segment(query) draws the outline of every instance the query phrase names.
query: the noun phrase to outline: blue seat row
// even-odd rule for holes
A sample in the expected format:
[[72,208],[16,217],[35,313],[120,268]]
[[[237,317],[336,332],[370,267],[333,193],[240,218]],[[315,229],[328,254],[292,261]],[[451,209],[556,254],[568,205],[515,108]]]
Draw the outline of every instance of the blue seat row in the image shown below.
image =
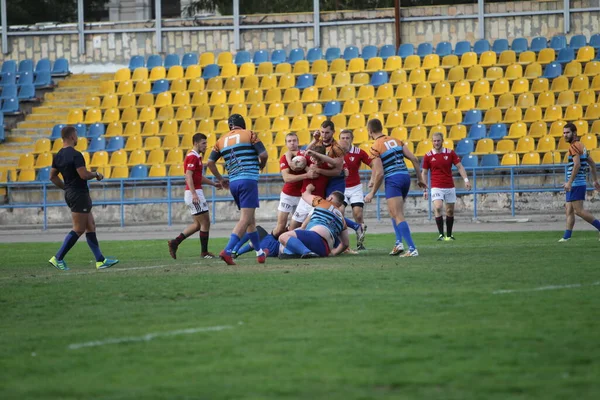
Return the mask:
[[0,95],[0,100],[2,100],[16,97],[20,100],[29,100],[36,99],[35,90],[34,84],[25,84],[18,86],[13,84],[4,86]]
[[54,85],[52,78],[51,72],[47,71],[42,71],[38,72],[26,72],[20,73],[17,78],[17,74],[10,72],[6,72],[0,73],[0,86],[4,90],[9,86],[16,86],[33,85],[38,88],[46,87],[50,87]]
[[[81,123],[73,125],[77,131],[78,137],[85,137],[89,139],[99,137],[105,135],[105,125],[101,123],[96,123],[88,125]],[[52,132],[50,138],[52,140],[61,139],[61,130],[67,125],[63,124],[58,124],[53,127]]]
[[43,58],[37,62],[34,70],[34,65],[33,60],[29,59],[22,60],[18,63],[14,60],[7,60],[3,62],[0,71],[1,74],[10,73],[16,75],[28,73],[35,74],[46,72],[54,76],[63,76],[69,74],[69,67],[68,60],[64,58],[60,58],[55,61],[54,64],[47,58]]
[[11,97],[11,98],[2,99],[0,108],[0,112],[4,114],[15,114],[20,113],[19,99],[15,97]]

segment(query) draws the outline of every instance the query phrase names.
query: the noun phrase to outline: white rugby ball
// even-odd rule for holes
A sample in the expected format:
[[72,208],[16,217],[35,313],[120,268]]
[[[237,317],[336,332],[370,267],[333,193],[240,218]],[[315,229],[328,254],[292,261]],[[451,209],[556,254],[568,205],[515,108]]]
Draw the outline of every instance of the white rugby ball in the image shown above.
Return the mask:
[[291,164],[292,169],[297,170],[295,171],[304,170],[307,164],[307,159],[303,156],[299,155],[294,157],[293,157],[291,161],[292,166]]

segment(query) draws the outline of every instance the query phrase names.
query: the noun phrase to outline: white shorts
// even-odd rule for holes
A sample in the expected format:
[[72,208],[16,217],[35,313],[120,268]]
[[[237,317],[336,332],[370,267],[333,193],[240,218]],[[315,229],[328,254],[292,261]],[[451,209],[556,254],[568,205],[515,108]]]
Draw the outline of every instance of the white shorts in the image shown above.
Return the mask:
[[301,198],[294,213],[292,217],[293,220],[300,223],[303,223],[313,209],[313,207]]
[[452,204],[456,202],[456,192],[455,188],[431,188],[431,201],[440,200]]
[[346,188],[344,194],[345,198],[345,202],[347,205],[358,204],[364,204],[364,195],[363,191],[362,184],[360,184],[355,186]]
[[186,190],[184,196],[184,201],[189,210],[191,215],[197,215],[208,211],[208,205],[203,193],[203,189],[196,189],[196,193],[199,199],[199,204],[195,205],[192,201],[192,193],[190,190]]
[[286,213],[293,213],[298,205],[301,198],[300,196],[291,196],[281,192],[280,197],[280,202],[278,207],[278,211]]

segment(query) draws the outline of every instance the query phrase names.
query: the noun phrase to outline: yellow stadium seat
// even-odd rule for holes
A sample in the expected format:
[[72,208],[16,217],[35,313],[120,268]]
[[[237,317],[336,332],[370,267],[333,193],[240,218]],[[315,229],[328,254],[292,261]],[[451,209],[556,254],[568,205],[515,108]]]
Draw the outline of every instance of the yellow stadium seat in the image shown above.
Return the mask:
[[155,164],[150,167],[150,168],[148,176],[151,177],[165,177],[166,175],[166,169],[165,165],[161,164]]
[[528,79],[534,79],[538,78],[542,76],[542,67],[539,63],[536,62],[529,64],[526,68],[524,73],[524,77]]
[[170,67],[167,73],[166,79],[169,80],[173,81],[178,79],[182,79],[184,76],[184,71],[183,67],[179,65],[175,65]]
[[270,62],[263,62],[258,65],[258,67],[256,73],[258,75],[267,75],[272,74],[274,73],[273,64]]
[[118,150],[114,152],[113,152],[110,157],[109,166],[127,165],[127,152],[123,150]]
[[279,63],[275,68],[275,75],[291,74],[292,72],[292,68],[291,64],[287,63]]
[[217,91],[212,92],[211,97],[210,95],[209,105],[214,106],[221,104],[225,104],[227,100],[227,94],[225,91],[221,90],[217,90]]
[[400,112],[405,114],[411,112],[416,111],[417,107],[417,102],[415,98],[413,97],[407,97],[403,99],[402,98],[399,109]]
[[600,62],[598,61],[594,61],[586,63],[583,74],[587,76],[595,76],[599,74],[600,74]]
[[432,88],[430,83],[428,82],[423,82],[416,85],[415,88],[413,96],[417,98],[423,98],[421,97],[431,96],[432,92]]
[[289,130],[290,123],[289,122],[289,117],[283,115],[274,119],[272,125],[271,130],[275,132],[278,132],[285,131]]
[[210,64],[214,64],[215,62],[215,57],[213,53],[211,52],[205,52],[200,54],[199,60],[199,64],[202,68]]
[[[105,110],[102,121],[103,123],[108,124],[119,121],[120,120],[120,116],[119,109],[115,108],[112,108]],[[131,109],[136,110],[136,116],[137,114],[137,110],[133,106],[126,109]]]
[[85,115],[85,119],[84,123],[89,124],[97,123],[101,121],[102,117],[102,113],[100,109],[96,108],[88,109]]
[[374,98],[375,93],[374,91],[374,87],[370,85],[366,85],[360,87],[356,98],[359,100],[364,100],[372,98]]
[[423,139],[417,143],[416,149],[414,155],[418,157],[422,157],[428,152],[433,149],[433,144],[430,140],[426,139]]
[[522,112],[520,108],[516,107],[511,107],[507,109],[505,113],[503,122],[505,123],[509,123],[520,122],[522,118]]
[[515,147],[515,143],[513,140],[509,139],[503,139],[498,141],[495,152],[497,154],[503,154],[510,153],[514,152]]
[[[573,91],[567,90],[569,91],[560,92],[558,96],[558,98],[556,102],[556,105],[561,106],[567,106],[571,105],[575,103],[575,95]],[[547,93],[552,93],[552,100],[554,97],[554,93],[550,92],[544,92]],[[553,101],[552,104],[547,104],[550,105],[554,105]]]
[[408,129],[408,127],[412,127],[423,124],[423,113],[420,111],[413,111],[409,113],[408,113],[405,120],[404,124]]
[[146,150],[152,150],[161,148],[161,141],[160,137],[147,137],[144,142],[144,147],[142,147]]
[[579,75],[579,76],[574,77],[571,82],[571,88],[574,92],[578,92],[589,89],[589,80],[587,76],[583,75]]
[[345,102],[342,108],[342,112],[340,112],[344,115],[350,115],[359,112],[360,108],[360,104],[358,100],[354,99],[350,99]]
[[147,68],[143,67],[139,68],[136,68],[133,72],[132,77],[131,75],[131,80],[137,82],[137,81],[148,80],[149,78],[149,72]]
[[244,103],[245,99],[245,94],[244,90],[238,90],[232,90],[229,94],[227,101],[227,104],[231,105],[236,104]]
[[521,122],[516,122],[511,125],[508,133],[507,138],[513,139],[517,139],[526,136],[527,132],[527,125]]
[[264,94],[262,89],[252,89],[254,90],[249,90],[246,99],[246,103],[251,105],[257,103],[263,102],[264,98],[263,99]]
[[424,125],[427,126],[435,126],[441,124],[443,121],[443,117],[441,112],[437,110],[433,110],[428,112],[425,118]]
[[[63,142],[62,139],[56,139],[52,144],[51,153],[55,154],[56,153],[61,150],[63,146]],[[32,153],[34,153],[33,151]]]
[[114,76],[114,81],[120,82],[123,81],[130,80],[131,78],[131,72],[129,68],[120,68],[122,69],[118,69]]
[[366,115],[380,111],[379,110],[379,102],[375,99],[368,99],[363,101],[360,111],[362,114]]
[[348,65],[347,72],[354,73],[361,72],[365,71],[365,62],[363,58],[354,58],[349,61]]
[[401,57],[397,56],[393,56],[388,58],[385,62],[385,66],[383,68],[384,71],[390,72],[394,71],[399,70],[402,68],[402,61]]
[[135,165],[146,164],[146,153],[144,150],[140,149],[134,149],[136,150],[132,150],[129,154],[129,158],[127,164],[127,165],[131,166]]
[[486,51],[481,54],[478,64],[483,67],[489,67],[494,66],[497,62],[497,57],[495,52],[491,51]]
[[417,55],[411,55],[407,57],[406,57],[403,62],[403,69],[407,71],[412,71],[412,70],[421,68],[421,58]]
[[494,141],[491,139],[487,138],[483,138],[483,139],[478,140],[476,144],[475,151],[470,154],[476,155],[479,155],[490,154],[494,152]]
[[272,118],[284,115],[285,111],[285,107],[282,102],[277,102],[269,105],[268,110],[266,115]]
[[548,64],[554,62],[556,57],[555,50],[551,48],[545,48],[547,49],[543,49],[538,53],[538,57],[537,62],[542,65]]
[[311,66],[310,73],[314,75],[324,72],[328,72],[328,64],[326,60],[320,59],[322,60],[317,60],[313,62]]
[[211,91],[222,90],[223,88],[223,79],[220,77],[214,77],[209,79],[207,83],[206,90]]
[[489,108],[491,109],[487,110],[484,116],[483,124],[489,125],[490,124],[496,124],[501,122],[502,120],[502,110],[499,108]]
[[79,139],[78,137],[78,142],[75,148],[77,151],[84,152],[87,150],[88,146],[88,139],[84,137],[80,137]]
[[471,95],[467,94],[466,95],[460,96],[458,103],[457,108],[462,111],[467,111],[472,109],[475,108],[475,97]]
[[523,154],[521,162],[521,165],[539,165],[540,163],[540,153],[532,151],[527,153]]
[[488,67],[486,71],[486,79],[493,81],[495,80],[504,78],[504,72],[502,68],[498,67]]
[[44,153],[39,154],[35,160],[35,168],[38,169],[48,167],[52,165],[52,153],[48,152],[44,152]]
[[162,148],[169,150],[171,149],[178,148],[179,146],[179,136],[177,135],[168,135],[164,137],[162,144]]
[[264,116],[257,118],[254,122],[254,129],[258,132],[270,132],[271,128],[271,122],[270,118],[266,116]]
[[[500,109],[507,109],[507,108],[515,106],[515,96],[511,93],[507,93],[503,94],[498,97],[497,107]],[[533,101],[533,95],[529,94]]]
[[80,109],[71,109],[67,117],[67,124],[72,125],[83,122],[83,119],[84,115],[82,110]]
[[541,138],[547,135],[547,126],[546,122],[542,121],[536,121],[530,125],[528,134],[530,137],[537,138]]
[[[577,104],[582,105],[580,106],[585,106],[596,103],[596,98],[595,91],[592,89],[588,89],[580,92],[577,99]],[[560,94],[559,97],[560,99]]]
[[562,137],[564,125],[566,125],[566,121],[556,121],[551,124],[548,134],[553,137]]
[[456,82],[461,81],[465,79],[465,72],[463,67],[461,66],[457,66],[452,68],[451,68],[448,73],[447,80],[450,82]]
[[587,107],[585,115],[583,119],[588,120],[593,120],[600,119],[600,106],[599,102],[594,104],[590,105]]
[[[142,81],[138,81],[135,85],[135,89],[133,91],[134,94],[138,94],[147,93],[151,91],[151,84],[149,80],[140,80]],[[117,90],[117,94],[119,95],[123,95],[128,93],[132,93],[131,87],[132,85],[127,86],[125,82],[121,82],[126,85],[122,88],[121,89],[121,84],[119,86],[119,90]]]
[[561,157],[560,152],[556,151],[551,151],[544,154],[542,159],[541,164],[561,164]]
[[179,164],[172,164],[174,165],[170,165],[168,172],[168,176],[171,177],[181,177],[185,175],[183,165]]
[[513,153],[508,153],[504,154],[501,160],[501,165],[504,166],[518,166],[519,164],[519,157],[517,154]]
[[[437,124],[439,125],[432,126],[429,130],[429,139],[432,139],[434,133],[441,133],[446,140],[447,140],[447,130],[446,126],[442,124]],[[453,147],[453,142],[452,145]]]
[[459,65],[459,61],[458,56],[454,55],[447,55],[442,58],[442,61],[441,66],[446,69],[449,69],[455,67]]
[[497,66],[503,67],[508,66],[517,62],[516,53],[512,50],[506,50],[501,53],[498,61]]
[[[105,95],[99,107],[103,109],[119,107],[119,97],[114,94]],[[135,105],[136,99],[134,94],[128,94],[121,97],[121,101],[124,102],[128,101],[132,101],[132,104],[129,104],[126,106]]]
[[512,93],[517,94],[525,93],[529,91],[529,82],[527,79],[523,78],[519,78],[519,79],[514,80],[512,84],[511,91]]
[[390,79],[389,83],[393,85],[398,85],[404,83],[406,83],[408,79],[406,71],[401,69],[402,70],[396,70],[391,73]]
[[36,173],[34,169],[21,169],[18,174],[17,178],[17,182],[31,182],[36,180]]
[[398,126],[398,127],[393,128],[390,134],[390,137],[393,137],[399,140],[406,141],[408,137],[408,133],[406,127],[402,126]]
[[308,129],[308,120],[306,116],[304,115],[298,115],[293,118],[290,129],[293,132],[297,132]]
[[551,87],[551,90],[555,92],[559,92],[564,91],[569,89],[569,82],[568,78],[563,75],[553,79]]
[[426,71],[420,68],[415,68],[417,69],[412,70],[409,75],[408,82],[414,85],[415,84],[421,83],[426,81]]
[[273,143],[273,136],[271,132],[269,131],[265,132],[259,132],[258,135],[259,140],[266,146],[272,145]]
[[539,107],[535,106],[531,106],[526,109],[524,117],[522,118],[522,122],[527,123],[531,123],[540,120],[542,120],[542,109]]
[[426,70],[429,70],[440,67],[440,60],[439,55],[435,54],[429,54],[423,58],[422,67],[422,68]]
[[302,102],[298,101],[293,101],[295,102],[292,102],[287,106],[285,115],[292,118],[303,113],[303,106]]
[[308,61],[306,60],[300,60],[295,63],[293,67],[293,74],[298,75],[306,74],[310,72],[310,65]]
[[418,110],[424,112],[428,112],[436,109],[436,101],[435,97],[431,96],[425,96],[427,97],[423,97],[419,103]]
[[229,91],[233,90],[237,90],[241,88],[241,81],[240,77],[236,76],[231,76],[227,78],[223,87],[224,90]]
[[[156,108],[152,107],[146,107],[142,109],[141,109],[139,114],[138,119],[140,122],[144,122],[151,121],[157,119]],[[161,108],[161,112],[165,109],[171,108],[172,110],[172,107],[168,106],[166,107]],[[170,119],[168,118],[160,118],[160,116],[158,119]]]
[[282,89],[286,89],[294,87],[296,83],[295,80],[295,76],[292,74],[283,74],[280,78],[279,80],[278,87]]
[[260,88],[265,89],[276,88],[277,86],[277,76],[275,75],[268,75],[262,77],[260,85]]
[[344,85],[340,90],[338,96],[338,101],[348,100],[350,99],[354,99],[356,95],[356,90],[354,86],[350,85]]
[[524,51],[519,55],[519,59],[518,62],[523,65],[528,65],[537,61],[537,58],[535,52],[531,51]]
[[582,66],[580,62],[576,61],[573,61],[568,63],[565,67],[563,71],[563,75],[568,76],[566,77],[572,78],[581,74],[582,74]]
[[598,136],[590,134],[586,134],[588,135],[582,135],[580,138],[581,143],[583,144],[588,151],[596,149],[598,146],[597,137]]
[[[195,120],[191,119],[185,119],[187,120],[182,120],[179,127],[178,133],[184,135],[188,133],[196,133],[196,124]],[[200,132],[207,134],[211,132]]]
[[344,72],[346,71],[346,60],[342,59],[336,59],[331,62],[331,64],[329,68],[329,72],[333,73]]
[[539,78],[534,80],[533,81],[531,87],[531,92],[535,94],[537,93],[541,93],[549,90],[549,83],[548,79],[544,78]]
[[550,152],[555,150],[556,148],[556,143],[554,138],[550,136],[545,136],[540,138],[539,137],[536,151],[540,153]]
[[491,90],[492,94],[497,95],[501,95],[510,91],[509,82],[508,80],[504,79],[499,79],[494,82],[494,83]]
[[[49,139],[45,138],[41,138],[36,141],[34,145],[34,150],[33,148],[32,154],[38,154],[42,153],[49,152],[51,151],[51,147],[52,145]],[[60,142],[60,143],[62,149],[62,140],[57,138],[56,142]],[[83,138],[79,138],[80,141]]]
[[[138,112],[136,108],[134,107],[131,107],[124,109],[120,119],[121,122],[126,122],[137,121],[138,119]],[[107,110],[105,113],[105,121],[106,119],[106,114],[111,110]]]
[[[561,136],[558,142],[557,149],[560,152],[567,152],[570,146],[570,145],[565,139],[563,136]],[[565,156],[566,158],[566,155]]]
[[[558,120],[562,120],[563,115],[562,114],[562,107],[554,105],[556,106],[547,107],[543,120],[546,122],[553,122]],[[526,112],[526,117],[523,122],[532,122],[527,120],[527,114]]]
[[335,87],[344,87],[351,84],[351,77],[350,73],[346,72],[341,72],[336,74],[332,84]]
[[[173,107],[171,106],[166,106],[161,108],[155,118],[159,120],[160,121],[172,119],[176,118],[175,117],[175,111]],[[147,112],[151,113],[151,110]],[[149,119],[144,119],[147,120]]]
[[216,63],[220,66],[222,66],[233,63],[233,57],[232,53],[227,51],[222,51],[224,52],[219,53],[217,58],[217,62]]
[[172,103],[173,101],[173,105],[177,107],[185,105],[189,105],[191,100],[190,97],[190,93],[186,91],[182,92],[177,92],[174,97]]
[[462,121],[463,116],[461,110],[457,109],[454,109],[447,112],[446,113],[444,120],[444,125],[449,126],[455,125],[456,124],[460,124]]
[[[384,70],[384,66],[383,59],[380,57],[373,57],[368,60],[367,63],[366,67],[364,68],[365,72],[374,72],[382,70]],[[348,70],[351,71],[351,67],[349,64]],[[350,64],[352,64],[352,60],[351,59]],[[360,73],[363,70],[359,70]]]
[[107,152],[105,151],[98,151],[93,154],[93,155],[91,159],[90,166],[92,168],[104,167],[104,166],[108,165],[109,157]]
[[468,68],[477,64],[477,54],[474,52],[466,52],[461,56],[460,65],[464,68]]
[[441,112],[446,112],[456,107],[456,102],[454,96],[449,95],[449,96],[440,97],[438,105],[438,110],[443,111]]
[[272,88],[267,90],[264,99],[264,103],[266,104],[270,104],[276,102],[281,102],[282,100],[282,96],[281,89],[277,88]]
[[410,133],[408,139],[409,142],[419,142],[423,140],[426,140],[428,136],[427,132],[427,128],[421,125],[418,125],[413,127],[410,131]]
[[193,93],[190,104],[194,106],[208,105],[208,92],[205,90],[201,90]]
[[157,66],[153,68],[152,68],[150,72],[149,81],[153,81],[166,78],[166,71],[165,67],[161,66]]
[[452,125],[449,132],[448,139],[455,141],[459,141],[465,138],[466,138],[467,133],[466,126],[462,125]]
[[[256,68],[254,63],[249,62],[247,63],[243,63],[240,67],[239,71],[238,72],[238,76],[243,77],[254,75],[255,75],[256,71]],[[272,63],[271,66],[271,72],[269,73],[272,73]]]
[[[531,93],[521,93],[518,98],[517,100],[516,107],[523,108],[527,108],[535,105],[535,96]],[[553,100],[553,95],[552,93],[551,99]],[[539,104],[538,105],[539,107],[543,107]],[[540,94],[541,97],[537,98],[539,99],[543,96],[541,95]]]
[[369,74],[365,73],[357,73],[353,75],[352,85],[368,85],[370,80]]
[[[472,94],[476,96],[479,96],[485,94],[490,93],[490,85],[489,80],[485,79],[482,79],[474,83],[472,90]],[[494,83],[494,88],[496,88],[498,82],[504,81],[503,80],[499,80]],[[498,93],[493,93],[496,94]]]
[[105,82],[101,82],[99,90],[100,95],[114,94],[115,92],[115,83],[112,81],[103,81]]
[[156,164],[163,164],[165,159],[164,152],[161,148],[154,148],[148,153],[147,164],[153,165]]
[[[101,101],[99,97],[93,96],[89,96],[91,97],[86,98],[85,103],[85,107],[88,108],[99,108],[101,104]],[[110,94],[111,98],[115,96]],[[110,96],[105,96],[108,97]]]
[[405,82],[400,84],[396,87],[396,89],[394,97],[400,100],[404,99],[408,97],[413,97],[413,86],[409,83]]
[[318,95],[319,93],[317,88],[313,86],[310,87],[305,89],[302,92],[300,101],[304,103],[314,102],[318,101]]
[[378,100],[382,100],[388,98],[393,97],[394,93],[394,89],[392,85],[390,84],[385,84],[378,87],[377,90],[375,97]]
[[[259,87],[259,77],[254,75],[252,76],[248,76],[244,78],[242,86],[242,89],[247,90],[251,90],[258,89]],[[274,76],[272,75],[265,75],[267,76],[263,76],[263,78],[269,76]]]
[[337,100],[337,90],[335,87],[331,86],[327,86],[323,88],[322,88],[319,99],[319,101],[323,102],[327,102]]
[[[142,136],[154,136],[159,135],[159,122],[155,120],[150,120],[146,122],[145,122],[142,130],[141,133]],[[127,125],[132,124],[135,122],[132,122]],[[138,132],[134,134],[140,134],[140,132]]]
[[585,63],[591,61],[595,56],[595,51],[593,47],[589,46],[584,46],[579,49],[577,53],[577,61],[580,62]]
[[[590,130],[590,133],[598,135],[599,133],[600,135],[600,120],[597,120],[593,122],[592,127]],[[597,160],[600,161],[600,158]]]
[[[128,81],[123,81],[119,83],[117,89],[115,93],[119,95],[122,95],[133,92],[133,82],[130,80],[126,80]],[[136,89],[139,84],[141,86],[143,82],[147,82],[147,86],[151,86],[149,82],[144,80],[145,81],[140,81],[136,83]],[[147,91],[151,90],[150,89],[149,87]]]
[[361,113],[357,113],[352,115],[348,118],[347,128],[350,129],[357,129],[365,126],[366,125],[365,116]]
[[477,81],[483,78],[484,78],[484,71],[482,67],[478,65],[477,65],[470,67],[467,71],[466,81],[467,80],[473,82]]
[[398,103],[396,99],[392,97],[382,100],[380,110],[381,112],[386,114],[396,112],[398,109]]
[[197,128],[198,131],[205,134],[209,134],[214,132],[215,130],[215,121],[211,119],[206,119],[199,121]]
[[452,94],[454,97],[458,97],[472,93],[471,92],[471,88],[470,84],[467,80],[463,80],[455,83],[453,89]]
[[442,81],[436,83],[433,93],[433,95],[437,98],[443,97],[451,95],[452,92],[450,83],[446,81]]

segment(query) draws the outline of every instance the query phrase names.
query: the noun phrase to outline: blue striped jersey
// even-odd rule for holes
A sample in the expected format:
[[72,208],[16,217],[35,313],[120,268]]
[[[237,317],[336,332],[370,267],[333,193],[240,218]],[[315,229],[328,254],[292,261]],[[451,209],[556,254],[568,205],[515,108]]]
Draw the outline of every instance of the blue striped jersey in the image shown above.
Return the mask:
[[579,140],[572,142],[569,148],[568,153],[567,180],[571,178],[572,173],[574,164],[573,160],[573,156],[579,155],[580,159],[580,167],[574,180],[572,186],[586,186],[586,179],[589,168],[587,160],[588,155],[587,150]]
[[326,227],[329,231],[334,239],[346,228],[345,220],[340,210],[330,202],[318,196],[314,196],[312,203],[314,209],[310,220],[305,230],[308,230],[317,225]]
[[381,158],[384,172],[384,179],[397,174],[408,174],[408,170],[404,160],[403,148],[404,144],[403,142],[394,138],[383,135],[376,139],[370,150],[371,155],[370,159]]
[[217,141],[209,157],[210,160],[216,161],[221,157],[223,157],[228,175],[230,181],[245,179],[254,180],[258,180],[260,165],[258,155],[265,151],[264,146],[255,133],[248,130],[237,129],[221,136]]

